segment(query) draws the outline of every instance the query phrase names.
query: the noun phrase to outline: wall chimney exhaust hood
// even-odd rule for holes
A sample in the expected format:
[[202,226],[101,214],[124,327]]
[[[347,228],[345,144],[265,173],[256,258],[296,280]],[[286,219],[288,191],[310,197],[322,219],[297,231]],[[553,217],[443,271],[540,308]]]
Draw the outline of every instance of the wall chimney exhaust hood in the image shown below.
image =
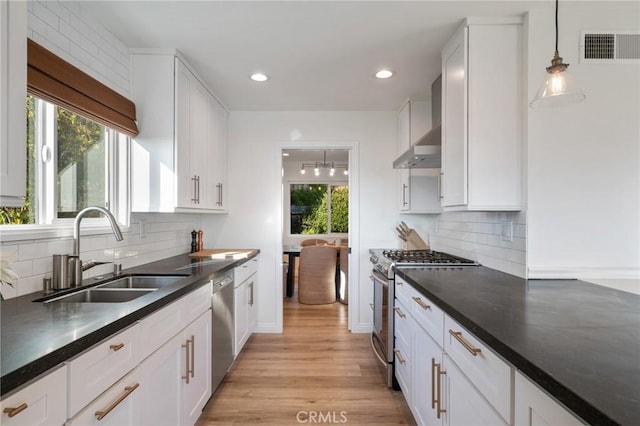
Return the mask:
[[430,130],[405,152],[393,162],[393,169],[418,168],[441,168],[441,162],[441,75],[432,84],[431,89],[432,97],[431,101],[432,105],[432,122],[434,127]]

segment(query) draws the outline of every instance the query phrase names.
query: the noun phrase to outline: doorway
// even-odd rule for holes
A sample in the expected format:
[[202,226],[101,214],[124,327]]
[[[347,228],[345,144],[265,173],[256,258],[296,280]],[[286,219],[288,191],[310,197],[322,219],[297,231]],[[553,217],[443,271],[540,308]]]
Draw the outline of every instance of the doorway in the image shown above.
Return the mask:
[[[303,240],[313,238],[323,239],[333,245],[345,242],[353,254],[357,236],[353,226],[357,208],[357,187],[354,189],[354,173],[357,169],[357,163],[354,159],[354,153],[357,149],[357,143],[336,145],[308,146],[282,145],[278,153],[281,160],[281,214],[279,242],[283,256],[282,280],[283,278],[283,310],[288,300],[286,287],[287,271],[297,271],[294,264],[290,269],[285,263],[289,260],[298,258],[285,255],[285,248],[299,247]],[[347,329],[351,330],[352,313],[358,305],[356,279],[354,256],[351,254],[347,263],[348,286],[342,295],[347,315]],[[297,297],[297,293],[293,293],[292,299]],[[295,276],[290,278],[295,281]]]

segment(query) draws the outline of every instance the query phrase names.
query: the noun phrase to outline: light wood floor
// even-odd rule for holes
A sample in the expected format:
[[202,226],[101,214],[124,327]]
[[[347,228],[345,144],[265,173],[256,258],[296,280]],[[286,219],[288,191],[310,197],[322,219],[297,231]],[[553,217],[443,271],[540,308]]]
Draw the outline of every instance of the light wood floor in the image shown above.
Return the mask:
[[370,425],[415,424],[401,393],[385,387],[369,342],[369,335],[347,332],[347,306],[337,303],[329,305],[298,305],[295,293],[293,298],[284,300],[284,334],[253,334],[224,380],[204,409],[196,426],[215,425],[267,425],[324,424],[337,423],[357,425]]

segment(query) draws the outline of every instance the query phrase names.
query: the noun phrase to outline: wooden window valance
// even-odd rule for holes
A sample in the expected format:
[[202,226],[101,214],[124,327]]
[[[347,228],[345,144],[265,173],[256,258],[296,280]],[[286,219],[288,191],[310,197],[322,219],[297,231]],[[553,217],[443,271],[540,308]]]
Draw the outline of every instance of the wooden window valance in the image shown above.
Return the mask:
[[27,49],[27,89],[28,93],[86,117],[108,127],[133,137],[137,135],[136,115],[135,104],[131,101],[28,38]]

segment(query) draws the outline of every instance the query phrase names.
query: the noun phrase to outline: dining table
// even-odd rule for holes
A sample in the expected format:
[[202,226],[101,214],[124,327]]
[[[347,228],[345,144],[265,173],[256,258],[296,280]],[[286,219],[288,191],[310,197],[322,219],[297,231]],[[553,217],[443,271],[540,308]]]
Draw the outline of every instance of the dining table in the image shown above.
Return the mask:
[[[288,263],[286,285],[286,297],[292,297],[294,290],[295,259],[295,258],[300,256],[303,246],[299,245],[283,245],[283,254],[288,256]],[[340,249],[348,246],[344,243],[337,244],[319,244],[336,248],[336,252],[339,260]],[[339,265],[337,262],[336,267],[336,287],[338,286],[339,278]]]

